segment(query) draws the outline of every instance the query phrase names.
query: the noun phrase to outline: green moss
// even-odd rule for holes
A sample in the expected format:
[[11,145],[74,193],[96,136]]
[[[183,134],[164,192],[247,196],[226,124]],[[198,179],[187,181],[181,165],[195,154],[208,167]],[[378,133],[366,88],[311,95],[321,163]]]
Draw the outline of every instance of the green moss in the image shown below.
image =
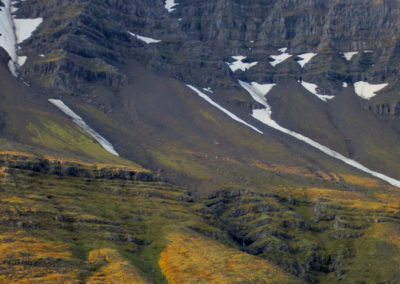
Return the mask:
[[139,167],[141,167],[132,162],[111,154],[105,150],[90,136],[83,130],[76,125],[68,123],[60,124],[56,120],[52,121],[48,117],[38,114],[37,113],[35,123],[30,122],[26,125],[26,129],[29,134],[31,142],[35,145],[59,153],[58,155],[64,155],[64,157],[78,158],[78,160],[101,163],[106,163]]
[[178,172],[183,173],[202,180],[207,180],[212,179],[213,175],[208,168],[203,166],[199,163],[189,157],[185,155],[175,155],[174,153],[168,154],[160,152],[152,152],[153,156],[158,160],[158,162],[169,168],[176,170]]
[[[151,278],[156,283],[166,283],[158,266],[158,259],[161,251],[167,243],[166,234],[186,230],[186,222],[207,229],[208,225],[192,212],[190,204],[177,201],[178,197],[185,193],[182,189],[159,182],[146,183],[142,182],[110,180],[99,180],[80,178],[46,176],[39,174],[29,177],[23,171],[15,170],[11,176],[18,179],[19,191],[15,192],[15,184],[8,178],[0,178],[0,184],[3,189],[0,193],[1,198],[0,209],[5,210],[12,207],[20,207],[21,212],[35,210],[36,214],[29,216],[30,220],[40,223],[40,227],[30,232],[34,236],[46,241],[54,240],[61,241],[69,246],[72,253],[72,261],[69,266],[82,270],[82,275],[90,274],[87,258],[90,250],[105,248],[115,248]],[[0,227],[1,232],[10,232],[15,229],[3,223]],[[5,199],[18,197],[24,203],[6,203]],[[54,217],[63,216],[66,221]]]
[[200,110],[201,115],[207,120],[212,122],[218,125],[220,124],[217,121],[209,112]]

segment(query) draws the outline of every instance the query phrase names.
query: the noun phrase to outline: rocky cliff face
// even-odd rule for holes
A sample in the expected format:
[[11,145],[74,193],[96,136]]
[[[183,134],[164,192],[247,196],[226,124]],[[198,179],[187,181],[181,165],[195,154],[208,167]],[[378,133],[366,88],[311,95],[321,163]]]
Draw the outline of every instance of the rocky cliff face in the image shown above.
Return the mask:
[[[359,80],[367,80],[376,82],[389,81],[394,82],[400,64],[396,58],[399,40],[398,36],[400,7],[397,1],[390,0],[364,1],[325,1],[321,0],[299,1],[276,1],[272,0],[244,1],[179,1],[173,12],[169,13],[163,6],[163,1],[103,1],[99,3],[91,1],[40,1],[20,2],[16,17],[44,17],[44,22],[31,39],[23,44],[22,53],[28,54],[28,63],[21,69],[25,75],[47,87],[54,87],[64,92],[71,92],[85,89],[84,83],[100,82],[107,86],[118,87],[126,85],[126,77],[120,70],[129,59],[137,59],[154,71],[172,76],[190,83],[226,87],[235,85],[234,77],[251,80],[277,82],[291,78],[325,81],[324,86],[328,94],[334,92],[342,81],[353,82]],[[269,64],[269,55],[278,54],[277,48],[288,47],[288,53],[295,55],[314,51],[319,54],[304,70],[295,62],[300,59],[294,56],[275,68]],[[259,61],[258,65],[244,74],[233,75],[225,62],[231,60],[232,55],[245,55],[251,61]],[[161,40],[160,44],[147,44],[130,35],[127,31]],[[360,51],[351,62],[346,62],[340,52]],[[373,51],[370,55],[361,51]],[[37,56],[44,53],[44,57]]]

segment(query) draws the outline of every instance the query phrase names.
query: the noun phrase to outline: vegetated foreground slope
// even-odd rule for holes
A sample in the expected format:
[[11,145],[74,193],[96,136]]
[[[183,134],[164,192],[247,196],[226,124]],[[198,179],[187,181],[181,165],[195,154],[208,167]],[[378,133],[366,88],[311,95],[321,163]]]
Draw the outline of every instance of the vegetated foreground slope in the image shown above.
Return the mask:
[[90,167],[77,163],[58,163],[58,171],[49,172],[42,161],[19,154],[3,152],[0,157],[0,209],[2,213],[0,225],[0,254],[2,258],[0,273],[2,281],[16,283],[20,281],[67,283],[102,283],[112,281],[119,283],[181,283],[205,280],[210,283],[285,283],[308,282],[353,283],[368,278],[373,282],[384,281],[399,281],[397,271],[400,246],[398,238],[399,194],[395,188],[386,188],[374,180],[355,176],[344,176],[347,181],[359,186],[360,190],[349,191],[327,188],[284,187],[263,194],[246,191],[221,191],[203,198],[195,198],[181,188],[145,175],[116,174],[117,170],[104,168],[101,176]]

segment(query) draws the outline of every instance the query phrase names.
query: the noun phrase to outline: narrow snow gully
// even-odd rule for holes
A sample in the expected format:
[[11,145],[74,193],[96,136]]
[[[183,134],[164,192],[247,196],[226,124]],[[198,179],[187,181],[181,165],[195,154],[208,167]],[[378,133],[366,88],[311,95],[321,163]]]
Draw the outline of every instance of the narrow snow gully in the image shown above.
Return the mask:
[[25,62],[27,58],[26,56],[18,56],[17,54],[18,44],[29,38],[32,34],[42,22],[42,18],[30,19],[22,19],[16,18],[12,15],[12,11],[15,11],[15,7],[13,7],[13,1],[9,0],[3,0],[4,7],[0,7],[0,47],[3,47],[10,57],[11,58],[8,64],[9,69],[11,73],[15,76],[17,76],[16,68],[22,66]]
[[275,121],[271,118],[272,112],[271,108],[268,104],[266,98],[267,93],[271,90],[274,84],[264,84],[264,85],[253,82],[254,83],[247,83],[239,80],[239,83],[251,96],[254,100],[260,103],[265,106],[265,109],[259,109],[253,110],[252,116],[256,119],[265,124],[277,130],[287,134],[295,138],[304,142],[326,154],[334,158],[338,159],[347,164],[362,171],[378,178],[396,187],[400,188],[400,181],[385,175],[372,170],[364,166],[358,162],[348,158],[337,152],[303,135],[290,130],[285,128],[281,126]]
[[252,129],[260,134],[263,134],[263,132],[251,125],[244,121],[234,114],[221,106],[215,102],[209,97],[198,89],[194,87],[191,85],[185,85],[188,87],[192,90],[199,96],[215,107],[217,108],[226,114],[234,120],[242,124],[243,124]]
[[11,0],[3,0],[4,6],[0,8],[0,46],[5,49],[5,50],[11,58],[9,62],[8,61],[8,66],[12,74],[16,77],[15,64],[17,59],[16,46],[16,37],[13,20],[11,13]]
[[54,105],[65,114],[71,118],[72,118],[72,121],[85,131],[87,133],[95,139],[105,150],[114,155],[119,156],[119,155],[114,148],[111,143],[94,130],[86,124],[86,122],[66,105],[61,100],[55,99],[49,99],[49,102],[53,104]]

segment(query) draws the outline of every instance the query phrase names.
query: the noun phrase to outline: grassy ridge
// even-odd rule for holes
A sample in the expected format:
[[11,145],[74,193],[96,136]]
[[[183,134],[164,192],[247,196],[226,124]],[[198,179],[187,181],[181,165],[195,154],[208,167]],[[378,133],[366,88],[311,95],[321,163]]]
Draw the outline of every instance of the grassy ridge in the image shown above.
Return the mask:
[[[0,269],[4,282],[16,282],[20,280],[36,281],[73,282],[77,280],[93,281],[99,283],[108,279],[128,279],[126,273],[144,282],[164,283],[165,279],[158,264],[161,251],[168,245],[170,233],[184,233],[189,237],[195,233],[191,228],[196,228],[208,233],[224,235],[219,229],[210,226],[196,212],[204,206],[194,202],[181,188],[161,182],[148,182],[70,177],[64,177],[2,167],[0,178],[0,210],[2,214],[0,222],[0,254],[7,256]],[[249,261],[252,256],[244,255]],[[29,274],[33,269],[35,273]]]
[[[146,182],[129,180],[51,175],[8,167],[4,165],[0,169],[0,254],[3,260],[0,265],[0,274],[4,282],[16,282],[23,280],[33,282],[48,281],[56,283],[83,281],[101,283],[114,278],[126,283],[129,279],[144,283],[176,283],[199,280],[211,283],[227,283],[233,280],[251,283],[292,283],[302,280],[292,275],[297,275],[306,280],[352,283],[363,280],[366,274],[370,279],[382,279],[386,281],[397,281],[398,275],[395,268],[400,254],[398,237],[400,228],[397,219],[400,209],[400,195],[396,190],[357,176],[346,176],[362,190],[349,191],[330,188],[277,187],[275,192],[265,195],[248,191],[238,192],[231,191],[196,200],[182,188],[163,182]],[[306,272],[300,271],[308,266]]]

